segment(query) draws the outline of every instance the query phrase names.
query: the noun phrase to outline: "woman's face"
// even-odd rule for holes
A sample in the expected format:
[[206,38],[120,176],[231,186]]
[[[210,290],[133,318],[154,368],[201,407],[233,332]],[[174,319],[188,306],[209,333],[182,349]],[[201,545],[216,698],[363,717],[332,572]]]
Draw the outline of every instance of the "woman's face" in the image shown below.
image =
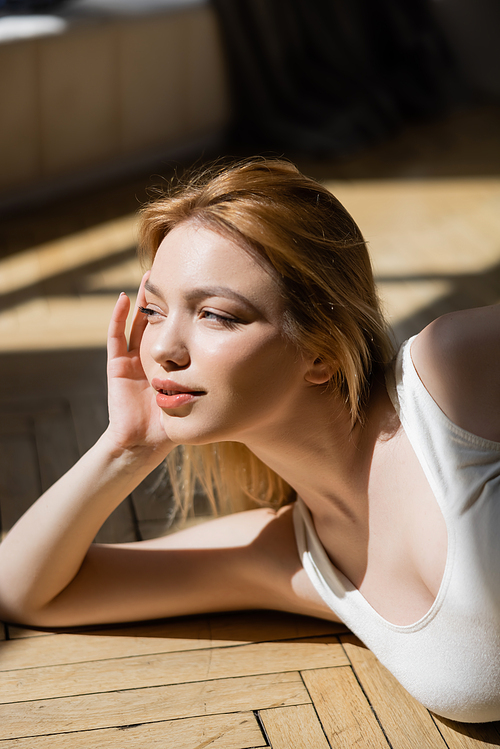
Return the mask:
[[180,444],[202,444],[223,440],[250,441],[263,435],[270,424],[284,417],[308,384],[305,379],[307,361],[282,332],[283,304],[277,283],[271,272],[253,259],[249,253],[223,235],[193,223],[185,222],[173,229],[161,243],[145,288],[148,322],[141,345],[141,360],[148,379],[157,392],[157,404],[162,409],[165,431],[173,441]]

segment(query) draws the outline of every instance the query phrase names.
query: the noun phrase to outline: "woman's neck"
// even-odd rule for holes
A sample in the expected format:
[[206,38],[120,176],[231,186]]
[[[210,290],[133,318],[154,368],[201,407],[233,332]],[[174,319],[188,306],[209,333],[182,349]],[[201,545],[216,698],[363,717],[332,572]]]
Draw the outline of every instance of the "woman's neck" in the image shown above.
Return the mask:
[[281,422],[267,425],[264,436],[247,442],[248,447],[265,463],[293,487],[317,517],[324,515],[342,515],[351,520],[367,517],[368,489],[372,457],[377,442],[394,429],[394,413],[384,386],[380,384],[375,386],[364,414],[363,423],[358,422],[352,427],[350,413],[342,399],[335,394],[328,394],[319,388],[311,390],[306,398],[292,408]]
[[384,384],[380,383],[374,386],[370,400],[364,412],[363,421],[351,426],[350,417],[343,403],[333,396],[327,408],[323,399],[315,406],[310,403],[308,413],[298,413],[289,425],[290,429],[266,445],[251,447],[255,454],[290,484],[309,508],[320,540],[331,560],[357,587],[361,584],[366,574],[370,544],[371,524],[373,517],[387,511],[384,487],[380,488],[380,482],[387,473],[387,458],[392,449],[391,439],[399,429],[399,420],[392,406]]

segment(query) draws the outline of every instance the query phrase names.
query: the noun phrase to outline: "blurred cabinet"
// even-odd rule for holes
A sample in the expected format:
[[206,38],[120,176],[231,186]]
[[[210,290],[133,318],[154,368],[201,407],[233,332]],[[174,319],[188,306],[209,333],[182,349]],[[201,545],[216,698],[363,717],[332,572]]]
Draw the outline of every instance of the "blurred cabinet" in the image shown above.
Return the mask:
[[223,132],[229,116],[229,105],[223,56],[216,19],[209,4],[203,1],[157,0],[151,8],[136,2],[133,12],[122,12],[119,0],[99,11],[99,3],[68,3],[57,16],[0,18],[0,198],[31,189],[85,179],[90,180],[97,175],[153,164],[180,151],[201,146]]

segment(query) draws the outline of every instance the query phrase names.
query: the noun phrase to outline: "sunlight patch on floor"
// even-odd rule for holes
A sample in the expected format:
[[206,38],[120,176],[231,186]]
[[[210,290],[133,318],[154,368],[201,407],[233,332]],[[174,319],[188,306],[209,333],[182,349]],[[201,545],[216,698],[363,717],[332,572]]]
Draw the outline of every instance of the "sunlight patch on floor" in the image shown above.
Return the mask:
[[[0,315],[0,351],[46,350],[101,347],[106,345],[107,327],[118,293],[86,296],[67,296],[39,298],[17,305],[12,309]],[[130,295],[132,306],[135,305],[136,295]]]
[[51,279],[55,276],[82,268],[91,263],[126,251],[136,245],[136,216],[132,214],[50,242],[20,252],[0,260],[0,294],[18,292],[22,295],[23,289]]
[[354,216],[368,242],[381,295],[390,320],[394,325],[451,293],[463,276],[493,272],[500,265],[500,178],[464,178],[459,179],[386,180],[376,181],[328,182],[327,186]]

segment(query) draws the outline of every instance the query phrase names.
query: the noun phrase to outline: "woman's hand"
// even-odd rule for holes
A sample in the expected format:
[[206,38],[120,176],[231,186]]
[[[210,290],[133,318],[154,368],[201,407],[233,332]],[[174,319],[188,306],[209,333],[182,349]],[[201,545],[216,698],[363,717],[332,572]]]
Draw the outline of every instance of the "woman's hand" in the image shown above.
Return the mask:
[[146,316],[140,312],[139,306],[146,306],[144,295],[144,284],[149,275],[149,270],[143,277],[139,290],[137,303],[131,328],[129,345],[127,346],[125,327],[130,308],[130,301],[125,292],[121,294],[114,309],[108,331],[108,400],[110,424],[106,434],[119,449],[149,448],[157,453],[161,460],[173,448],[162,425],[162,412],[156,404],[154,389],[150,386],[143,369],[140,357],[140,345],[147,322]]

